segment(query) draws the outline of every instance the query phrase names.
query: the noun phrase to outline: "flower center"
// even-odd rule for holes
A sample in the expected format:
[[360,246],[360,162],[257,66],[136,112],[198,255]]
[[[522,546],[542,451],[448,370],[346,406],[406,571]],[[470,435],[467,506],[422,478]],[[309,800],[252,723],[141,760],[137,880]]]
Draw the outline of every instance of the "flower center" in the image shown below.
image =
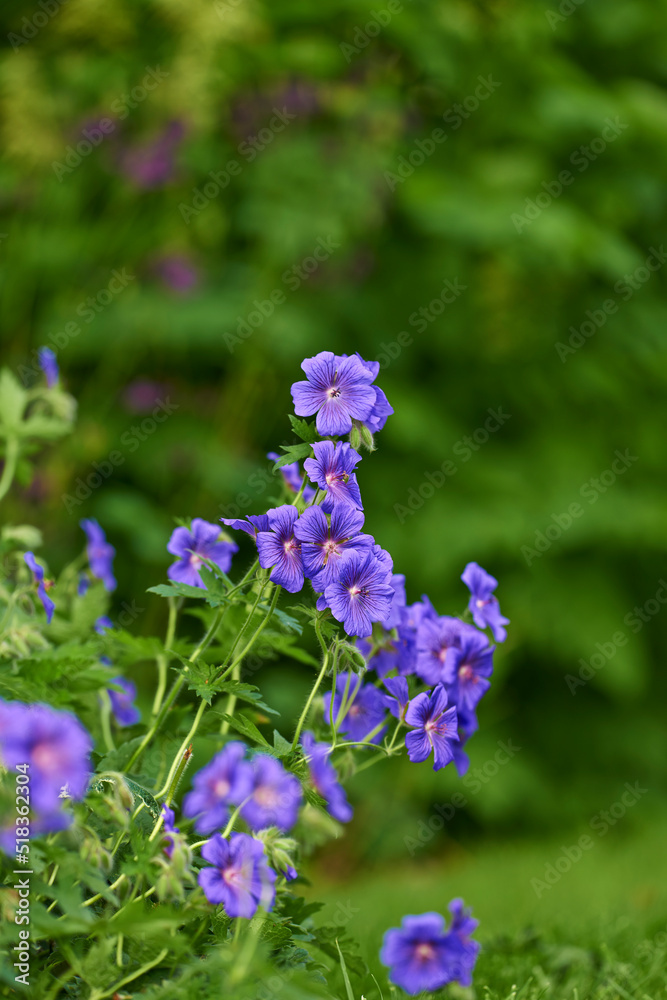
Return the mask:
[[427,942],[423,942],[418,944],[415,950],[415,957],[420,961],[424,962],[433,960],[435,956],[435,950],[431,944]]
[[195,570],[199,570],[202,564],[202,560],[196,553],[192,553],[189,560],[190,564]]
[[489,602],[485,600],[477,599],[476,604],[477,607],[480,608],[484,607]]
[[437,652],[437,657],[443,665],[445,662],[448,650],[448,647],[441,647],[438,653]]
[[225,779],[220,779],[213,785],[213,790],[216,796],[223,798],[227,796],[230,790],[230,783]]
[[279,803],[280,799],[280,795],[273,787],[266,786],[258,786],[253,793],[253,797],[257,804],[263,808],[270,809],[275,808]]
[[223,880],[229,885],[236,886],[240,884],[242,880],[242,873],[240,869],[232,867],[230,867],[221,871]]
[[57,757],[52,748],[49,744],[39,744],[34,749],[31,756],[33,764],[40,770],[48,772],[52,770],[56,767],[58,762]]
[[473,678],[474,674],[471,665],[465,664],[459,668],[458,674],[459,678],[462,682],[470,682]]
[[332,386],[327,390],[327,394],[330,399],[335,399],[339,398],[340,394],[340,390],[337,386]]
[[287,555],[290,555],[297,547],[297,543],[294,538],[290,538],[284,542],[284,550]]
[[353,585],[353,586],[347,589],[352,599],[356,599],[363,592],[362,588],[357,585]]

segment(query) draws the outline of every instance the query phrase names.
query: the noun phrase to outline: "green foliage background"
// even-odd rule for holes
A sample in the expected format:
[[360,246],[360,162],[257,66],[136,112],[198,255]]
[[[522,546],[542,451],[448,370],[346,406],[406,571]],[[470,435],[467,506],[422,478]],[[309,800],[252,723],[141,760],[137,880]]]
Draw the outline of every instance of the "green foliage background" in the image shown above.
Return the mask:
[[[624,618],[655,595],[666,575],[664,432],[667,376],[665,266],[637,277],[631,296],[620,290],[665,237],[667,129],[667,4],[662,0],[595,0],[550,6],[525,0],[406,0],[377,33],[372,13],[389,9],[357,0],[214,3],[210,0],[69,0],[35,31],[36,4],[20,1],[4,12],[0,66],[2,338],[9,363],[24,373],[36,347],[55,338],[65,385],[79,401],[78,432],[57,451],[44,451],[37,485],[12,495],[12,520],[42,525],[54,567],[81,543],[80,517],[98,517],[118,551],[117,607],[136,599],[136,629],[149,634],[162,627],[160,603],[142,594],[166,573],[165,544],[176,517],[264,511],[274,494],[264,453],[292,439],[285,414],[302,359],[326,348],[382,360],[380,382],[396,410],[359,472],[368,526],[407,577],[410,601],[427,592],[441,612],[458,613],[466,601],[459,573],[473,559],[498,576],[501,605],[513,622],[471,751],[475,767],[494,757],[497,740],[513,739],[523,750],[447,827],[453,839],[570,828],[613,802],[626,779],[649,785],[643,817],[662,809],[665,787],[664,672],[665,610],[661,607],[635,635]],[[417,819],[458,789],[457,779],[407,765],[358,783],[356,832],[329,857],[345,870],[370,859],[403,858]],[[184,129],[165,183],[142,188],[128,175],[127,158],[150,146],[175,121]],[[287,717],[297,715],[309,680],[306,668],[268,663],[260,682]],[[185,255],[200,274],[197,287],[180,294],[160,281],[157,261],[166,254]],[[565,680],[620,630],[629,638],[586,685],[571,693]],[[584,511],[530,566],[524,550],[577,501]],[[628,448],[637,461],[592,503],[580,491]],[[609,299],[619,308],[572,353],[557,350]],[[250,161],[241,144],[267,127],[277,109],[295,117]],[[499,407],[510,417],[467,461],[464,441]],[[112,132],[77,163],[68,150],[105,116],[115,122]],[[233,159],[241,171],[193,214],[183,209]],[[296,290],[286,274],[312,254],[320,239],[334,251]],[[413,316],[438,296],[446,279],[465,290],[426,326]],[[120,121],[113,111],[157,67],[167,76]],[[123,268],[132,280],[88,323],[86,307]],[[236,328],[277,289],[285,298],[246,340]],[[79,503],[77,489],[115,451],[123,462]],[[403,179],[397,171],[436,128],[447,136]],[[418,506],[418,490],[449,459],[457,473]],[[599,154],[576,153],[601,135],[609,118],[621,131]],[[177,408],[152,431],[140,429],[159,399]],[[544,196],[564,169],[574,176],[558,198]],[[142,700],[150,701],[153,676],[137,667]],[[493,81],[493,92],[472,110],[480,78]],[[531,222],[524,213],[539,195],[545,206]]]

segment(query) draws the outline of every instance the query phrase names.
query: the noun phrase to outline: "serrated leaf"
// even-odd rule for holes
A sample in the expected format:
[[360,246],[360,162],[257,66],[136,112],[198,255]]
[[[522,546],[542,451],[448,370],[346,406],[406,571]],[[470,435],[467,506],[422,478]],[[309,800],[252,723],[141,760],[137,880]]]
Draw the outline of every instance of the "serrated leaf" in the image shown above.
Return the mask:
[[283,757],[292,752],[292,744],[287,740],[276,730],[273,731],[273,746],[277,756],[279,757]]
[[280,609],[275,608],[273,614],[277,619],[285,630],[301,636],[303,629],[300,623],[292,616]]
[[232,728],[237,732],[258,744],[271,750],[271,746],[254,724],[245,716],[240,714],[232,716],[223,713],[223,719],[227,720]]
[[304,442],[311,444],[319,440],[319,436],[314,423],[309,422],[292,414],[289,414],[289,420],[296,435]]
[[300,461],[306,458],[310,455],[312,450],[310,445],[306,443],[289,446],[281,446],[281,449],[284,453],[277,462],[273,466],[274,471],[285,465]]

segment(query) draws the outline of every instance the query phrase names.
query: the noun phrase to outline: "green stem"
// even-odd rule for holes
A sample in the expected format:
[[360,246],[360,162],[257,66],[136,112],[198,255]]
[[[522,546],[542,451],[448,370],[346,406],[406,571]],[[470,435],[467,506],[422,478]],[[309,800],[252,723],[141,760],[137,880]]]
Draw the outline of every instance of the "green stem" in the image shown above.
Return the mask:
[[[202,698],[195,718],[189,731],[182,743],[171,767],[164,786],[157,794],[156,798],[167,794],[166,804],[169,805],[181,776],[190,758],[188,749],[197,731],[205,710],[209,706]],[[150,839],[152,840],[162,821],[161,816]]]
[[166,689],[168,664],[170,659],[166,651],[172,644],[175,630],[177,610],[176,603],[172,597],[168,598],[169,606],[169,614],[167,630],[164,646],[165,646],[165,652],[160,653],[157,658],[158,678],[158,687],[156,692],[152,710],[153,719],[157,716],[160,710]]
[[4,498],[10,488],[14,478],[17,463],[19,455],[19,439],[15,436],[9,436],[7,439],[4,466],[0,480],[0,500]]
[[[159,729],[186,681],[186,667],[183,672],[175,681],[156,719],[126,766],[126,773],[130,771]],[[218,628],[225,610],[221,609],[217,614],[211,626],[208,630],[197,648],[189,658],[189,662],[194,662],[199,655],[208,645],[212,640]]]
[[223,676],[226,676],[233,671],[234,667],[240,664],[257,640],[268,624],[272,616],[278,601],[280,594],[281,588],[277,585],[267,615],[261,622],[241,652],[239,653],[230,666],[225,672]]
[[269,578],[265,578],[257,591],[254,602],[239,632],[235,638],[223,664],[221,666],[221,671],[229,673],[227,670],[228,665],[232,659],[240,641],[249,627],[253,617],[265,590]]
[[113,987],[104,991],[94,990],[90,995],[89,1000],[102,1000],[117,993],[121,988],[130,982],[135,980],[162,962],[169,952],[169,948],[164,948],[156,958],[146,963],[137,970],[116,983]]
[[101,691],[101,701],[102,703],[100,715],[100,720],[103,737],[109,752],[117,750],[112,736],[110,722],[112,708],[109,694],[107,690]]
[[302,729],[311,707],[313,701],[327,670],[329,658],[329,652],[321,634],[319,624],[316,619],[314,625],[317,637],[324,654],[322,666],[299,719],[296,728],[292,743],[292,752],[296,748]]

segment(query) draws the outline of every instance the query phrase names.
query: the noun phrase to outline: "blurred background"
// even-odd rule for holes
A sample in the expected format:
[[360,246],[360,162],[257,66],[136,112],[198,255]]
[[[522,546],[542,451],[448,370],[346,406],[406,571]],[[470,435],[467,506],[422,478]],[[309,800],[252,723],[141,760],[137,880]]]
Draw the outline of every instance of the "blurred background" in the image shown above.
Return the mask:
[[[356,816],[351,828],[315,862],[331,881],[331,899],[348,899],[383,899],[379,922],[414,908],[437,909],[459,888],[493,929],[534,919],[547,906],[600,906],[614,870],[614,905],[652,905],[665,801],[664,651],[667,621],[664,431],[666,411],[667,4],[653,0],[564,0],[560,3],[398,0],[283,0],[275,5],[248,0],[18,0],[3,15],[0,69],[2,334],[4,358],[29,385],[37,379],[34,351],[46,343],[56,349],[65,385],[80,402],[77,434],[41,456],[37,482],[14,493],[11,520],[39,524],[46,536],[44,554],[57,570],[83,542],[79,519],[97,517],[118,551],[114,614],[136,599],[138,632],[162,631],[163,603],[143,591],[165,577],[173,518],[262,512],[278,494],[265,453],[293,440],[287,417],[302,359],[326,349],[381,361],[379,383],[396,409],[359,472],[368,526],[406,576],[410,602],[427,593],[441,613],[460,613],[468,596],[458,577],[472,559],[498,577],[501,608],[512,622],[470,751],[479,788],[402,761],[352,779]],[[622,796],[626,782],[649,790],[610,827],[603,846],[568,881],[539,897],[529,882]],[[290,726],[311,680],[305,667],[275,661],[256,676]],[[154,677],[137,667],[141,696],[148,705]],[[499,740],[521,749],[498,766]],[[466,803],[437,813],[459,791]],[[587,889],[585,868],[600,880]]]

